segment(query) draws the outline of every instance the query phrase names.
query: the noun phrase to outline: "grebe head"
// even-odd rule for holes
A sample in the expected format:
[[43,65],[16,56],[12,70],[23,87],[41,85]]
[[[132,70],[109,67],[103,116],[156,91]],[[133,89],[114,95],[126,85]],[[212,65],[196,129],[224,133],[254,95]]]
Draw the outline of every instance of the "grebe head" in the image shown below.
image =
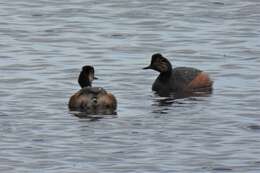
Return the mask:
[[92,85],[92,81],[95,79],[97,79],[94,74],[95,73],[94,70],[93,66],[85,65],[87,66],[83,66],[82,68],[82,72],[81,70],[78,80],[79,85],[83,88],[83,87],[87,87]]
[[151,62],[150,65],[142,69],[152,69],[157,71],[161,73],[167,72],[171,72],[172,71],[172,67],[170,61],[164,57],[159,53],[155,53],[157,54],[153,54],[151,58]]

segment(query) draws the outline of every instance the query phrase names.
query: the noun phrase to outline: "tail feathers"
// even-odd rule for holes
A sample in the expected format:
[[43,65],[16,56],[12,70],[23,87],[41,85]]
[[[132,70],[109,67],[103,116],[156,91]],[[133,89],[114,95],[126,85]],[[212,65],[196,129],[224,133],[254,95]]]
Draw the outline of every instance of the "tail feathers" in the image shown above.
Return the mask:
[[189,84],[186,89],[192,91],[210,91],[212,90],[213,82],[209,77],[207,73],[202,72],[196,76],[195,79],[192,80]]

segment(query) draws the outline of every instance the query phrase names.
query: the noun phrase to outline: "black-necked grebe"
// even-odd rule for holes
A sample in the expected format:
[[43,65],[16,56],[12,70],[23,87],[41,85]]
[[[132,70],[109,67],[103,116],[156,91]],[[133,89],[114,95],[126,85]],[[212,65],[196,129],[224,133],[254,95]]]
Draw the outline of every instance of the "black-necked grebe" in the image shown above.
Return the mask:
[[166,93],[176,92],[174,93],[183,92],[207,92],[212,91],[212,89],[213,81],[210,79],[208,74],[198,69],[190,67],[179,67],[172,69],[172,66],[170,62],[164,57],[160,54],[158,53],[153,55],[152,56],[151,63],[148,67],[142,68],[145,69],[152,69],[157,71],[160,73],[159,75],[153,84],[152,89],[152,90],[156,91],[159,95],[163,95]]
[[94,76],[94,68],[91,66],[87,65],[83,67],[78,79],[78,82],[82,89],[80,90],[70,97],[69,104],[69,109],[72,111],[77,111],[84,112],[88,114],[115,114],[115,113],[117,106],[117,101],[114,95],[110,93],[109,93],[104,89],[100,87],[92,87],[92,82],[94,79],[98,79]]

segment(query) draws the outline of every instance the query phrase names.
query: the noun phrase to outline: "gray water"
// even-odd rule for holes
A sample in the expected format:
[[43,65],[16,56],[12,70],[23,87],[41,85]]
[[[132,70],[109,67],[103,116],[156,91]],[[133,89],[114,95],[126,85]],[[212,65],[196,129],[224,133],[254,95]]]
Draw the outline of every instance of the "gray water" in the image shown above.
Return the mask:
[[[0,172],[39,172],[58,173],[62,172],[85,173],[123,173],[149,173],[153,172],[168,173],[178,172],[183,173],[230,172],[239,173],[252,172],[256,173],[260,171],[260,46],[260,0],[225,0],[221,1],[205,0],[194,2],[187,0],[141,0],[126,1],[116,0],[101,1],[75,0],[1,0],[0,5],[0,134]],[[158,74],[154,71],[145,71],[141,68],[149,64],[151,55],[159,51],[171,60],[174,66],[191,66],[207,71],[214,80],[214,91],[210,96],[184,98],[176,100],[158,97],[151,90],[151,85]],[[94,83],[95,86],[101,86],[115,95],[118,101],[117,117],[108,116],[96,121],[76,117],[69,112],[67,106],[69,97],[79,89],[77,78],[82,66],[87,64],[95,66],[97,79]]]

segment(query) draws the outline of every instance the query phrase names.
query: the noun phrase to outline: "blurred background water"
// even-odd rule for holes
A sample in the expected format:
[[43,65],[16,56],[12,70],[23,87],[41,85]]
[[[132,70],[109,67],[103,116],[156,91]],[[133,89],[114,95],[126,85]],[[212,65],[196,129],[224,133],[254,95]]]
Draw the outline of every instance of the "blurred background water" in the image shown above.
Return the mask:
[[[141,0],[126,1],[114,0],[103,1],[85,0],[22,0],[16,1],[0,0],[0,116],[0,172],[48,172],[52,173],[65,172],[81,173],[150,172],[170,173],[175,172],[185,173],[204,172],[260,172],[260,69],[260,21],[260,1],[256,0],[217,1],[213,0],[202,0],[195,2],[187,0]],[[142,67],[149,65],[151,54],[160,52],[171,60],[174,66],[191,66],[207,71],[215,81],[213,94],[206,97],[193,97],[176,100],[158,97],[151,90],[151,85],[158,74],[153,71],[142,71]],[[98,79],[93,85],[103,87],[114,94],[118,100],[118,117],[108,117],[95,122],[78,118],[70,114],[67,108],[68,98],[79,89],[77,78],[82,66],[87,64],[94,65]]]

